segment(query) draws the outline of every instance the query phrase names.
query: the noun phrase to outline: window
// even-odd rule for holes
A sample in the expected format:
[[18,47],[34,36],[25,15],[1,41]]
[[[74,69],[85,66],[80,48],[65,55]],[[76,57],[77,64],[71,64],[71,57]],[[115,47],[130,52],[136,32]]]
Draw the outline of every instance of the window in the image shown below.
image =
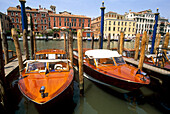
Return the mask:
[[36,23],[36,19],[34,19],[35,24]]
[[90,24],[88,24],[88,27],[90,27]]
[[131,29],[132,28],[129,28],[129,33]]
[[109,25],[111,25],[111,21],[109,21]]
[[56,23],[54,21],[54,27],[56,27]]
[[54,20],[55,22],[55,18],[54,16]]
[[76,18],[74,20],[76,23]]
[[34,13],[34,17],[36,17],[36,13]]
[[122,21],[122,25],[123,27],[123,23]]
[[16,16],[18,16],[18,13],[16,11]]
[[59,21],[61,21],[61,18],[59,18]]
[[45,25],[45,29],[46,31],[46,27]]
[[119,32],[119,28],[118,26],[118,30]]
[[41,24],[43,24],[43,20],[41,18]]
[[12,17],[14,15],[12,11],[11,13]]
[[109,26],[108,31],[110,31],[111,27],[110,28]]
[[18,23],[19,22],[17,17],[16,19],[16,23]]
[[120,22],[118,22],[118,26],[120,26]]
[[17,25],[17,29],[19,29],[19,25]]
[[12,23],[14,23],[14,18],[12,18]]
[[49,21],[49,28],[51,26]]
[[124,32],[126,32],[126,28],[124,28]]
[[66,22],[65,21],[64,26],[66,26]]
[[45,25],[46,24],[46,20],[44,20]]
[[66,22],[66,18],[64,18],[64,22]]
[[50,16],[48,20],[50,21]]
[[43,30],[43,26],[41,26],[42,31]]
[[75,28],[76,26],[76,21],[74,24]]
[[59,26],[61,26],[61,20],[59,23]]
[[115,27],[113,27],[113,31],[115,31]]
[[83,22],[84,24],[84,19],[82,20]]
[[115,25],[115,21],[114,20],[113,25]]
[[68,23],[69,22],[69,18],[67,18]]
[[81,19],[79,19],[79,23],[81,23]]
[[90,23],[90,19],[88,19],[88,23]]

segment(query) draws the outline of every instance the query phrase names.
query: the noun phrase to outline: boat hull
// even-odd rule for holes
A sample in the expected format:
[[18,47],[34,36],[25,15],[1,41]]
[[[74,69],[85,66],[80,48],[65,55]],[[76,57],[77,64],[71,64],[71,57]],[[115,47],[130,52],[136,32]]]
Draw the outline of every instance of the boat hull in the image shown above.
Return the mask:
[[[90,76],[89,77],[91,78],[88,78],[89,79],[93,81],[96,80],[94,81],[103,85],[110,86],[108,87],[116,88],[116,90],[120,90],[119,92],[123,93],[131,91],[138,89],[142,86],[144,85],[144,84],[132,82],[124,80],[123,80],[116,78],[110,76],[101,72],[99,72],[101,71],[95,68],[95,67],[93,68],[89,66],[87,65],[89,64],[84,63],[83,66],[83,70],[84,72],[87,76],[84,77]],[[78,66],[78,59],[77,61],[76,56],[74,56],[74,64]]]

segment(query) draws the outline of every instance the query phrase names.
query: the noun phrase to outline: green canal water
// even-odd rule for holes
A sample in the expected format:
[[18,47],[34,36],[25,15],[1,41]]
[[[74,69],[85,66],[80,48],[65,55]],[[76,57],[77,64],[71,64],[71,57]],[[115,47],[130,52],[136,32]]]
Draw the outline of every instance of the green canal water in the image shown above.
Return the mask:
[[[84,79],[84,96],[79,96],[79,92],[77,80],[78,78],[77,73],[75,73],[74,89],[74,93],[72,102],[70,103],[65,103],[60,106],[55,106],[51,109],[43,111],[39,111],[42,109],[37,109],[37,107],[30,101],[26,100],[18,89],[18,87],[14,80],[12,84],[13,86],[12,85],[11,95],[13,100],[12,103],[13,105],[11,109],[11,113],[20,114],[32,114],[45,113],[66,114],[160,114],[165,112],[160,109],[159,110],[159,105],[155,104],[157,93],[159,91],[152,90],[151,88],[147,87],[143,87],[136,91],[130,93],[124,94],[117,92],[117,91],[106,88],[100,85],[98,85],[92,82],[87,79]],[[41,40],[37,40],[37,50],[47,49],[51,49],[55,48],[60,49],[64,49],[64,42],[63,40],[59,41],[51,40],[47,41]],[[125,47],[128,48],[132,49],[134,46],[134,42],[125,42]],[[13,41],[9,40],[8,43],[9,49],[15,51],[15,49]],[[89,41],[84,41],[83,43],[83,47],[86,48],[90,48],[91,46],[91,42]],[[111,47],[117,47],[117,42],[113,41],[111,43]],[[73,44],[73,48],[77,48],[77,41],[75,40]],[[98,49],[98,42],[94,42],[94,47]],[[20,41],[20,45],[23,53],[23,46],[22,41]],[[107,44],[106,40],[103,47],[106,48]],[[30,47],[30,41],[29,43],[28,41],[29,45]]]

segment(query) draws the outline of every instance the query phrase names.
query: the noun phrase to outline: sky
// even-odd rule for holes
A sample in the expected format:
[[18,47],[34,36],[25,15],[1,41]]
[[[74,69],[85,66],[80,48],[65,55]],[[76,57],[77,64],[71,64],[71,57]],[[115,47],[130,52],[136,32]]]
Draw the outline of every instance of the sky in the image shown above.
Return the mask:
[[[80,15],[84,15],[92,18],[100,16],[101,11],[100,8],[102,6],[102,2],[103,0],[26,0],[26,6],[29,6],[33,8],[38,8],[40,4],[42,8],[50,9],[50,5],[52,5],[56,6],[56,13],[62,12],[63,11],[67,11],[73,13],[71,14]],[[170,20],[170,0],[104,0],[105,4],[106,10],[105,8],[105,12],[107,12],[111,11],[116,12],[119,14],[124,14],[125,12],[129,12],[130,9],[133,12],[137,12],[145,10],[150,9],[155,13],[157,8],[159,8],[159,12],[162,18],[163,17],[164,17]],[[10,7],[14,7],[20,4],[19,0],[0,0],[0,12],[7,12],[7,8]]]

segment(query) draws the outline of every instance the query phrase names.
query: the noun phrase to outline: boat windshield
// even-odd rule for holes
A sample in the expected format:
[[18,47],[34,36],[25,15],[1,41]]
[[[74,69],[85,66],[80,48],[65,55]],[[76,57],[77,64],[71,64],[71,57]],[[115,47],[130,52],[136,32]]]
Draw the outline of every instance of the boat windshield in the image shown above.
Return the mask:
[[46,62],[32,62],[34,63],[29,63],[28,65],[27,72],[45,72],[46,70]]
[[110,58],[104,58],[96,59],[96,62],[98,66],[114,66],[115,65],[113,60],[112,57]]
[[125,64],[125,62],[122,57],[114,57],[116,64],[119,65]]
[[36,57],[36,59],[66,59],[67,58],[66,54],[37,54]]
[[69,69],[68,67],[69,67],[67,63],[65,62],[61,62],[63,61],[59,62],[50,62],[49,65],[49,72],[54,72],[61,71],[65,71]]

